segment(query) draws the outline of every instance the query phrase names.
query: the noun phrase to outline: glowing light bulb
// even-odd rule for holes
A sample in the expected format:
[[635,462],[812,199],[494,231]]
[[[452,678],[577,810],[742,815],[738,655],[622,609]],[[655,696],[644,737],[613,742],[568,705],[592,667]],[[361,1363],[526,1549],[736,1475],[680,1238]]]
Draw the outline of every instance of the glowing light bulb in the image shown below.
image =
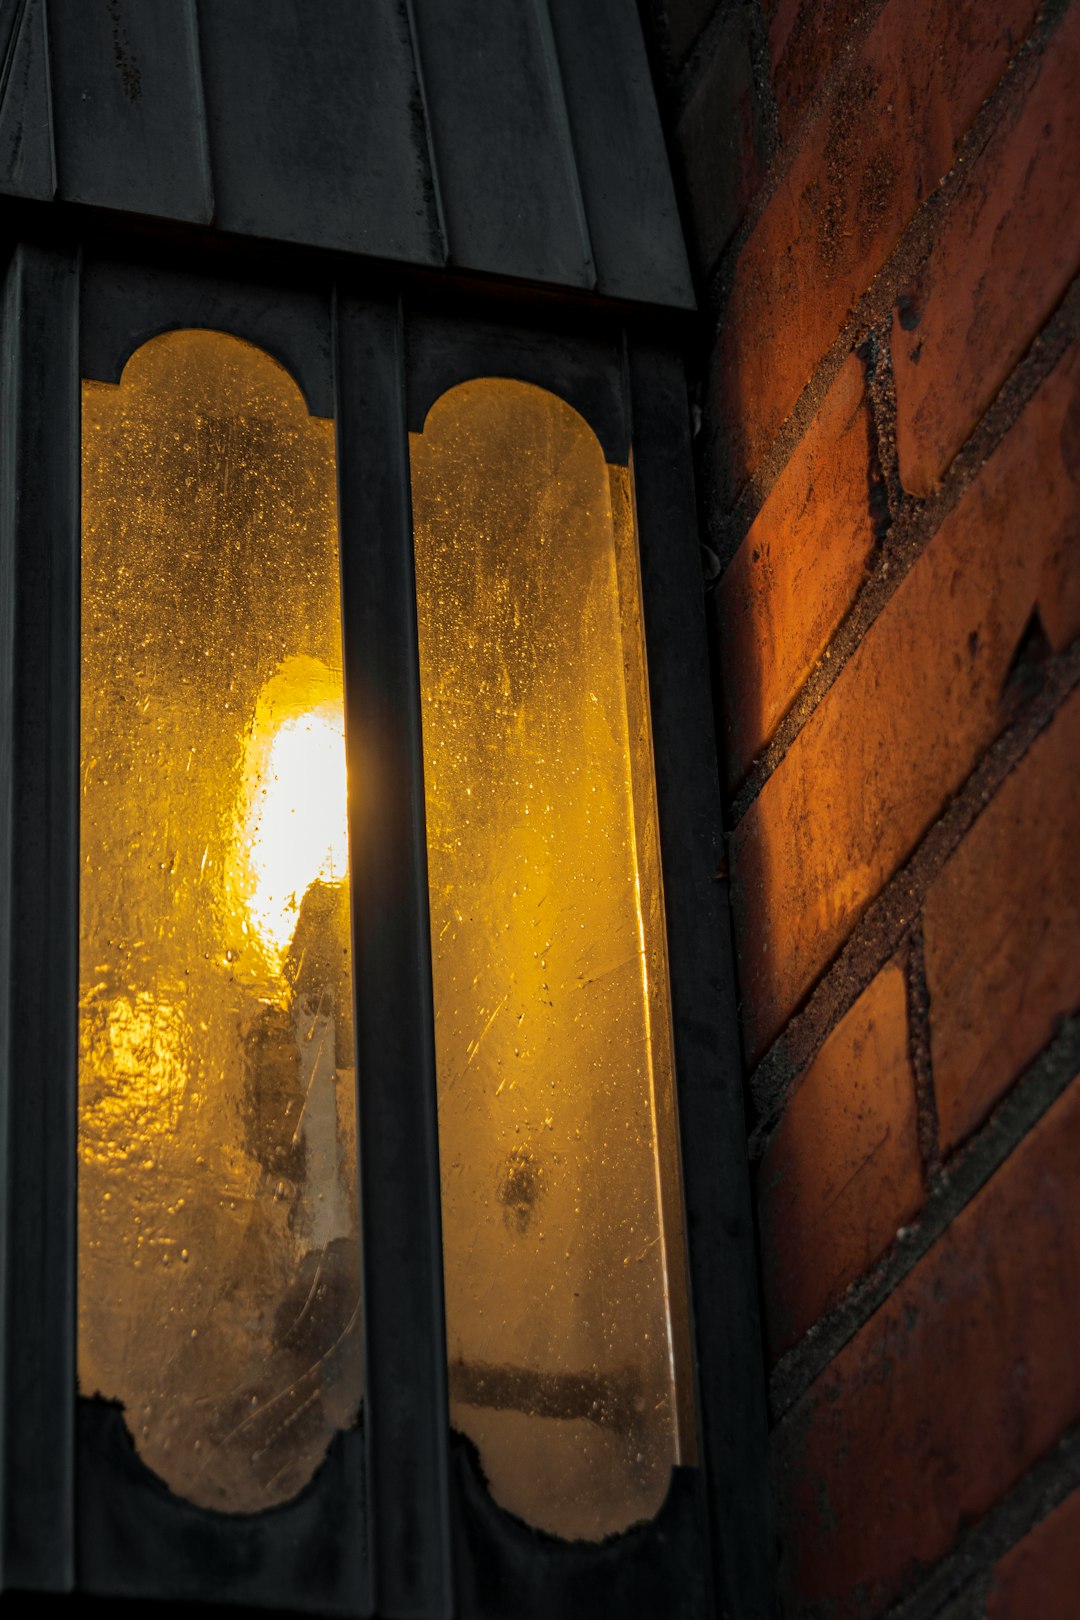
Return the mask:
[[249,807],[246,832],[252,886],[248,902],[249,915],[264,945],[279,955],[286,949],[293,934],[304,893],[313,882],[343,880],[348,870],[346,770],[343,705],[334,699],[283,720],[271,737]]

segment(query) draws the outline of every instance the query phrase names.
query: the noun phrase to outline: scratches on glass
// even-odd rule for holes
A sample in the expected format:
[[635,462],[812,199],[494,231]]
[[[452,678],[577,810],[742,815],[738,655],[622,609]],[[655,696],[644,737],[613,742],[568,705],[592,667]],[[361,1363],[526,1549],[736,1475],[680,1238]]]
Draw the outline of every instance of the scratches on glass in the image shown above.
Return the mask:
[[688,1454],[686,1321],[666,959],[631,481],[628,469],[609,468],[589,427],[556,396],[517,381],[484,378],[459,386],[440,399],[411,443],[436,1028],[451,1422],[474,1441],[495,1499],[531,1523],[568,1538],[597,1539],[656,1513],[674,1463]]

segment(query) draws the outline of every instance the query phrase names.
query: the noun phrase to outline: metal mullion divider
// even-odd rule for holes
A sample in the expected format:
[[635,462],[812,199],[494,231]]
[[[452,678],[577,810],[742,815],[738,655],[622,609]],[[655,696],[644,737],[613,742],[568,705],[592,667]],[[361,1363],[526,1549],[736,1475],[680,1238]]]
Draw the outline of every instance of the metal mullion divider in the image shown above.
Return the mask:
[[682,1169],[697,1376],[698,1426],[706,1474],[717,1612],[762,1617],[775,1613],[774,1542],[766,1470],[767,1425],[733,962],[726,891],[721,801],[715,747],[685,377],[679,358],[669,347],[629,339],[626,370],[635,444],[634,471],[662,865],[665,889]]
[[350,777],[350,823],[366,1362],[365,1418],[374,1605],[381,1620],[440,1620],[452,1611],[448,1486],[448,1438],[437,1119],[416,614],[404,384],[404,335],[401,302],[367,299],[340,287],[335,296],[334,345],[347,746]]
[[75,251],[20,244],[8,267],[4,299],[0,463],[0,582],[3,640],[0,682],[0,885],[0,1041],[2,1300],[0,1339],[0,1576],[4,1588],[63,1592],[74,1585],[75,1264],[79,702],[78,595],[79,404],[77,354],[79,265]]

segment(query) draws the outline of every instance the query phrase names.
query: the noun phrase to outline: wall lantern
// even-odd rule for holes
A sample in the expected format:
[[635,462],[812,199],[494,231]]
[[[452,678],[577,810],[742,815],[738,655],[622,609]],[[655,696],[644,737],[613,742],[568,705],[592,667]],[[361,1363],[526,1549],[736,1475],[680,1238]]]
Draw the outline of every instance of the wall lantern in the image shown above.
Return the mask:
[[[436,7],[273,7],[110,9],[28,3],[8,16],[6,86],[21,85],[24,139],[4,147],[13,91],[0,98],[0,187],[10,196],[2,318],[0,507],[3,1234],[0,1244],[0,1575],[5,1589],[408,1620],[601,1613],[690,1617],[766,1613],[768,1549],[756,1314],[684,385],[678,354],[686,274],[632,7],[490,7],[482,44],[449,44]],[[536,166],[536,220],[520,214],[521,174],[496,174],[482,210],[463,182],[488,151],[463,100],[479,49],[503,67],[486,117],[531,119],[530,145],[494,164]],[[437,180],[435,214],[409,239],[431,195],[357,171],[368,215],[325,168],[326,149],[355,162],[354,117]],[[617,116],[638,147],[611,200],[601,118]],[[187,169],[164,135],[183,114],[195,130]],[[47,142],[30,114],[41,74],[50,84]],[[645,171],[664,205],[633,200]]]

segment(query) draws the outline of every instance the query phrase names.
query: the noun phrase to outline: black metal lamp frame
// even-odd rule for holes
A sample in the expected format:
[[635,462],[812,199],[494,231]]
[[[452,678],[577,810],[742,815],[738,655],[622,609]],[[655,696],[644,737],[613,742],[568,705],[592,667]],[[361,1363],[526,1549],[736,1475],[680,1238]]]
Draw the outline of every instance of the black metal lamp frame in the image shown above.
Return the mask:
[[[404,1620],[606,1615],[684,1620],[770,1615],[772,1551],[765,1482],[765,1418],[739,1063],[686,398],[677,338],[650,312],[458,286],[316,254],[255,258],[250,248],[162,245],[120,227],[59,241],[55,229],[20,230],[6,260],[0,363],[0,1578],[6,1593],[52,1592]],[[336,419],[347,728],[377,760],[375,803],[365,806],[366,845],[354,837],[352,870],[367,1383],[362,1427],[337,1437],[313,1482],[293,1503],[251,1517],[211,1514],[174,1497],[138,1460],[118,1408],[76,1396],[75,1246],[79,753],[80,377],[117,381],[130,353],[158,331],[189,326],[218,328],[260,345],[291,370],[314,413]],[[407,439],[445,388],[482,374],[518,377],[558,393],[586,417],[613,463],[633,455],[666,908],[695,1360],[699,1465],[677,1468],[657,1518],[596,1546],[564,1543],[529,1529],[491,1502],[470,1447],[448,1430],[419,688]]]

